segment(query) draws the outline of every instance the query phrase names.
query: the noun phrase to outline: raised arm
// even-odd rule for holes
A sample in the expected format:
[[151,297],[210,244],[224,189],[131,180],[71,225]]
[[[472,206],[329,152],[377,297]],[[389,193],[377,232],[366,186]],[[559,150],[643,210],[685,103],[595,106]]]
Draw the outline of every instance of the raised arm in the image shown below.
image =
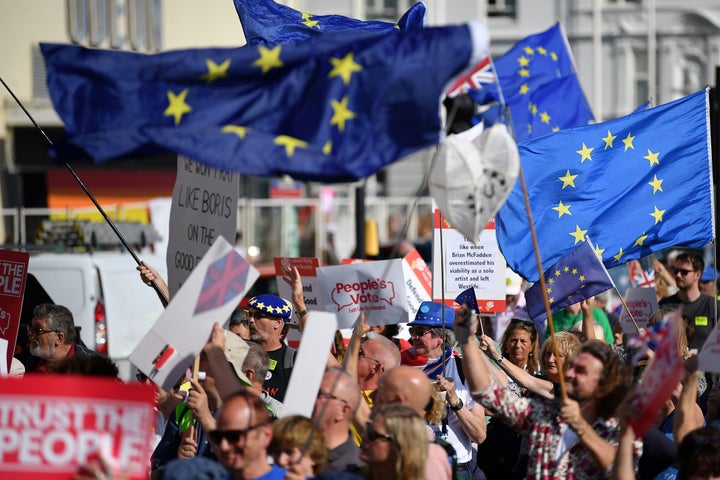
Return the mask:
[[160,290],[157,292],[158,296],[165,307],[167,306],[167,299],[169,299],[169,290],[165,281],[153,267],[145,262],[143,260],[136,268],[140,273],[141,281],[147,285],[153,287],[153,280]]
[[476,331],[479,319],[466,305],[462,305],[456,308],[455,333],[458,341],[462,348],[462,361],[463,369],[471,393],[474,394],[488,388],[490,384],[490,373],[483,354],[475,340],[474,333],[470,333]]
[[704,419],[702,411],[697,403],[697,390],[698,380],[701,374],[697,369],[698,362],[696,356],[692,356],[685,361],[685,376],[682,382],[682,389],[676,407],[673,425],[674,440],[677,447],[686,435],[691,431],[702,427],[704,423]]

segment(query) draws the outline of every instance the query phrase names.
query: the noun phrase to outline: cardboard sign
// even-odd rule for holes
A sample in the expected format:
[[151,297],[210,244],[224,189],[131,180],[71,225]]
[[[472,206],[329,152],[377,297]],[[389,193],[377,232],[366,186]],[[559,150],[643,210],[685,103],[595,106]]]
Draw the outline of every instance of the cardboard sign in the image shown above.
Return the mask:
[[[494,220],[490,221],[480,235],[478,243],[474,244],[462,234],[453,228],[436,207],[434,213],[433,266],[433,301],[442,302],[444,298],[446,304],[451,305],[458,294],[470,287],[474,288],[481,313],[505,312],[505,273],[506,263],[499,249],[496,234]],[[445,285],[442,285],[441,278],[445,279]]]
[[[649,317],[659,308],[655,289],[652,288],[631,287],[627,289],[625,296],[625,302],[639,328],[647,328]],[[626,310],[623,308],[619,319],[623,333],[632,334],[637,333],[637,330]]]
[[[291,288],[282,278],[284,275],[285,269],[291,266],[297,268],[302,279],[303,291],[303,296],[307,310],[312,311],[320,311],[324,310],[320,293],[320,285],[317,274],[317,270],[319,266],[319,260],[314,257],[298,257],[294,258],[284,257],[274,257],[274,263],[279,296],[290,301],[292,295]],[[298,320],[294,318],[292,320],[295,324]]]
[[19,327],[27,275],[29,256],[27,252],[0,250],[0,337],[8,341],[7,353],[4,357],[6,362],[7,370],[9,371],[16,344]]
[[69,480],[77,475],[79,467],[101,457],[114,469],[114,479],[124,474],[131,480],[147,480],[151,445],[152,429],[155,421],[154,402],[154,391],[151,386],[137,383],[125,384],[112,379],[75,376],[28,375],[22,379],[9,378],[0,380],[0,478],[19,480]]
[[334,266],[321,267],[317,270],[322,296],[326,311],[337,313],[339,328],[352,328],[360,313],[365,313],[368,325],[392,324],[409,321],[409,311],[403,271],[403,258],[392,260],[363,262]]
[[314,406],[325,369],[337,326],[337,319],[335,313],[323,312],[313,312],[308,318],[305,326],[285,398],[286,400],[282,416],[301,415],[308,418],[312,416]]
[[165,390],[169,390],[183,374],[188,367],[192,366],[194,358],[199,355],[211,332],[213,323],[218,321],[226,325],[232,312],[259,276],[257,270],[222,237],[218,237],[160,317],[129,356],[130,361],[154,382]]
[[221,236],[234,243],[237,230],[238,178],[237,174],[216,169],[179,155],[177,166],[177,176],[174,188],[169,224],[169,237],[167,255],[168,287],[172,299],[216,239]]

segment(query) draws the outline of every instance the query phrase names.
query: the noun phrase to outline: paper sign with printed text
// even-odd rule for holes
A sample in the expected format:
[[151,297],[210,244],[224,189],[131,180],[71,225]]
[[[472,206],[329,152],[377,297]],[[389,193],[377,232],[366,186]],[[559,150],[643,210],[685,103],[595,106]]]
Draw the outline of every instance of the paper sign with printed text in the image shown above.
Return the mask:
[[6,359],[7,367],[9,371],[17,340],[27,275],[29,256],[27,252],[0,250],[0,338],[7,340],[8,344]]
[[[639,328],[647,328],[649,317],[659,308],[657,300],[656,291],[654,288],[631,287],[627,289],[625,296],[625,302]],[[637,333],[637,329],[633,323],[629,315],[627,310],[623,307],[619,320],[623,333],[632,334]]]

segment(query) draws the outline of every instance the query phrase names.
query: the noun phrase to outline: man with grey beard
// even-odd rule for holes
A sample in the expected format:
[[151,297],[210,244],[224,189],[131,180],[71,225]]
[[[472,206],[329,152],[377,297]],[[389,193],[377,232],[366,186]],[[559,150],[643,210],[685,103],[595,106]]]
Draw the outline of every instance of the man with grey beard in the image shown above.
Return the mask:
[[88,356],[99,355],[76,342],[76,332],[72,313],[65,306],[45,303],[36,306],[33,311],[33,317],[27,331],[30,344],[29,350],[33,357],[26,370],[35,373],[53,373],[57,371],[58,367],[65,359],[74,357],[79,354]]

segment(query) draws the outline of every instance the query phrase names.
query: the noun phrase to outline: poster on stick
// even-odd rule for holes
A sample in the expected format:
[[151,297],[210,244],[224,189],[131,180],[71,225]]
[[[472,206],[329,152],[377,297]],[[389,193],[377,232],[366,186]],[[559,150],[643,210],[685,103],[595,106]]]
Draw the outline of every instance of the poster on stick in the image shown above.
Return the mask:
[[9,371],[17,340],[27,275],[29,256],[27,252],[0,250],[0,337],[8,341],[7,354],[3,357]]
[[634,334],[638,332],[638,328],[647,328],[649,317],[659,308],[655,289],[653,288],[631,287],[627,289],[625,296],[625,302],[632,316],[632,319],[627,310],[623,307],[619,320],[623,333],[630,334]]
[[151,386],[137,383],[127,384],[111,379],[64,375],[28,375],[21,379],[12,378],[0,379],[0,436],[2,443],[0,450],[0,478],[19,480],[71,480],[78,474],[80,466],[91,464],[102,458],[113,470],[113,478],[126,478],[130,480],[147,480],[148,474],[152,429],[155,422],[154,390]]
[[446,304],[452,306],[454,300],[460,293],[469,288],[474,288],[479,308],[481,313],[505,312],[505,276],[506,262],[500,251],[497,241],[494,218],[487,224],[475,244],[454,228],[441,214],[439,209],[434,208],[433,235],[433,301],[442,302],[444,298]]

